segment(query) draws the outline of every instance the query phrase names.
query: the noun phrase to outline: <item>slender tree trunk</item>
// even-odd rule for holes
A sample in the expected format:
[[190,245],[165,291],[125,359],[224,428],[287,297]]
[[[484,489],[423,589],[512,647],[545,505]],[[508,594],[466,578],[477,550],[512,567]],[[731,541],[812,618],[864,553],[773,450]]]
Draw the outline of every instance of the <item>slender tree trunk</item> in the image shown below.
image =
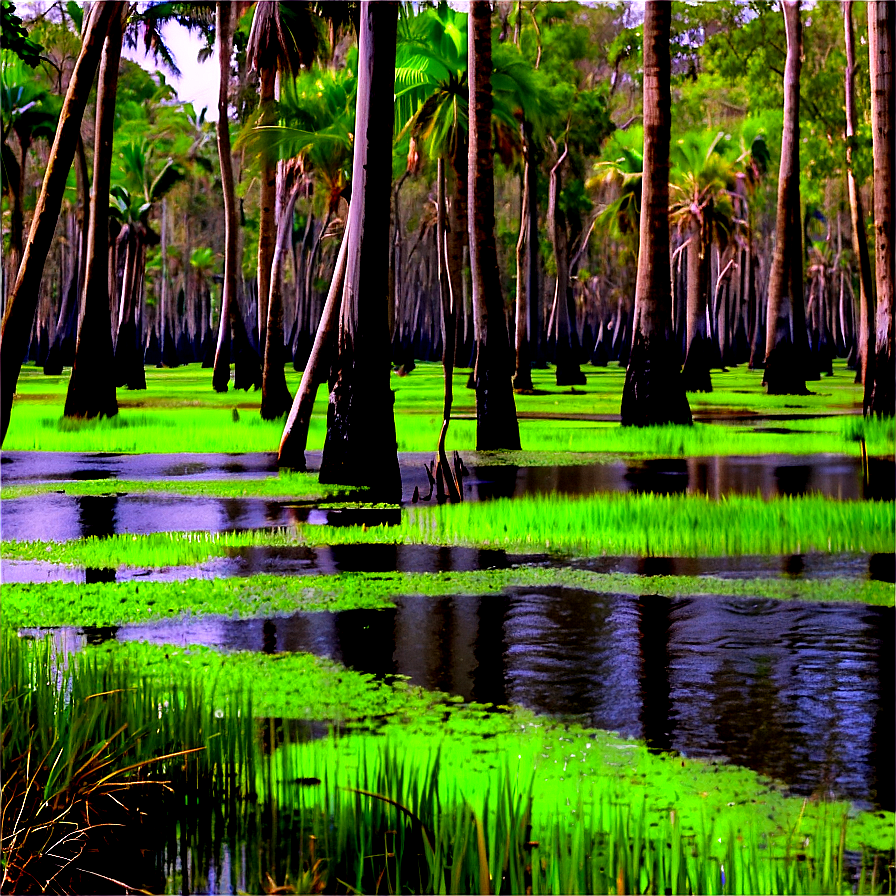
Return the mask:
[[806,394],[806,353],[803,349],[806,339],[803,305],[802,229],[800,219],[799,152],[799,89],[801,62],[801,26],[799,0],[783,0],[787,47],[784,82],[784,119],[777,199],[776,228],[776,243],[769,280],[766,346],[766,366],[764,380],[770,394]]
[[401,499],[401,484],[397,455],[392,393],[390,383],[388,308],[389,244],[394,73],[398,7],[396,2],[362,2],[359,47],[359,70],[352,184],[345,284],[342,303],[335,382],[330,399],[327,429],[319,481],[369,486],[378,499],[392,503]]
[[238,388],[260,387],[261,383],[261,371],[258,357],[250,345],[237,296],[239,269],[239,218],[236,200],[228,114],[229,110],[228,94],[232,48],[232,24],[233,0],[220,0],[216,4],[217,40],[220,68],[218,119],[216,130],[224,200],[225,242],[225,265],[221,312],[213,375],[213,389],[218,392],[227,392],[230,376],[230,359],[232,354],[236,369],[234,385]]
[[556,385],[561,386],[585,385],[585,375],[581,372],[572,335],[574,321],[570,315],[570,294],[569,243],[566,218],[560,206],[559,198],[562,187],[562,169],[569,152],[566,146],[550,171],[548,207],[548,228],[554,252],[557,270],[554,299],[555,371]]
[[118,409],[115,386],[109,282],[109,194],[114,131],[115,103],[122,43],[123,9],[110,22],[102,57],[97,87],[94,164],[88,242],[88,264],[82,297],[76,351],[64,409],[64,417],[116,416]]
[[894,83],[894,53],[896,49],[896,9],[891,2],[872,0],[868,5],[868,23],[872,94],[872,121],[874,172],[874,214],[877,305],[875,321],[875,349],[873,387],[869,392],[869,377],[866,381],[864,406],[868,414],[893,417],[896,410],[896,352],[893,347],[896,330],[896,223],[896,179],[893,174],[896,160],[896,87]]
[[[528,199],[529,187],[528,169],[529,161],[526,160],[521,178],[521,200],[520,229],[516,249],[516,308],[515,333],[516,365],[513,381],[513,388],[517,391],[531,391],[533,387],[531,373],[531,363],[529,355],[529,346],[531,335],[529,329],[530,322],[528,281],[525,268],[531,237],[529,230]],[[521,127],[521,132],[525,135],[525,122]],[[525,136],[523,142],[525,147]]]
[[491,49],[490,4],[485,0],[471,0],[468,30],[468,60],[470,92],[468,167],[470,175],[470,194],[468,207],[469,237],[477,354],[474,373],[477,403],[477,450],[520,449],[520,440],[511,380],[513,367],[505,321],[495,241],[494,181],[491,133],[492,96],[490,79],[492,70]]
[[137,280],[138,258],[140,251],[136,229],[133,225],[126,225],[118,239],[125,244],[125,261],[119,317],[115,345],[115,386],[127,386],[130,390],[146,389],[145,374],[143,363],[142,342],[138,337],[138,331],[136,323],[136,301],[139,290]]
[[[268,317],[265,329],[266,339],[263,370],[261,412],[262,418],[268,420],[283,417],[290,409],[293,400],[286,386],[283,329],[283,300],[282,293],[284,261],[292,234],[293,211],[302,185],[297,181],[287,196],[283,195],[279,204],[280,216],[277,238],[269,279],[269,301],[265,303],[268,311]],[[287,176],[285,167],[281,174],[285,193]]]
[[7,303],[0,332],[0,445],[7,433],[16,385],[23,361],[37,304],[44,265],[52,242],[69,172],[79,139],[81,121],[99,63],[111,19],[122,14],[124,2],[107,2],[93,5],[87,11],[82,44],[68,87],[22,261]]
[[337,329],[344,284],[348,243],[348,220],[347,222],[326,301],[310,355],[304,369],[300,385],[294,400],[282,435],[278,453],[278,466],[305,471],[306,467],[305,453],[311,416],[319,385],[325,380],[326,364]]
[[692,217],[687,255],[686,355],[682,375],[685,390],[689,392],[711,392],[710,357],[707,335],[706,316],[711,242],[710,233],[706,216],[712,213],[707,207],[701,215]]
[[676,345],[672,326],[670,248],[668,209],[671,114],[670,82],[671,78],[670,38],[671,4],[657,0],[647,0],[645,7],[644,38],[644,133],[643,176],[638,263],[632,343],[621,405],[621,425],[691,424],[692,418],[680,374],[679,350]]
[[[464,290],[464,251],[468,237],[468,212],[467,203],[468,181],[468,146],[464,135],[456,132],[454,146],[449,158],[452,171],[453,188],[448,220],[448,231],[446,235],[447,272],[454,303],[456,340],[454,366],[466,366],[468,358],[461,357],[466,339]],[[463,336],[457,338],[462,332]]]
[[[276,202],[277,184],[277,164],[271,153],[262,150],[260,162],[260,185],[259,236],[257,261],[258,311],[259,345],[267,347],[266,333],[271,272],[277,237]],[[260,70],[260,87],[259,102],[261,110],[260,124],[267,127],[276,123],[273,106],[275,100],[276,70],[275,65],[263,65]]]

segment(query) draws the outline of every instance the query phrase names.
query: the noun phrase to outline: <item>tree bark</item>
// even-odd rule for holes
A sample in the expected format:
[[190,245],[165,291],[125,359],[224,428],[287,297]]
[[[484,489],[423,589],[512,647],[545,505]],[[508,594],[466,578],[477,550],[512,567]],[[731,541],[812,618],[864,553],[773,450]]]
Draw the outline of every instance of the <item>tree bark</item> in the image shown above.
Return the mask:
[[347,223],[328,294],[310,354],[304,369],[300,385],[294,400],[282,435],[278,453],[278,466],[306,471],[305,450],[312,411],[318,388],[325,377],[325,364],[337,328],[344,284],[348,243],[348,227]]
[[[259,236],[257,260],[258,316],[259,345],[267,347],[266,334],[271,272],[277,239],[276,199],[277,187],[277,165],[269,152],[262,150],[260,164]],[[260,92],[259,101],[261,109],[260,125],[268,126],[276,123],[273,108],[275,97],[276,67],[272,64],[260,67]]]
[[868,5],[869,48],[871,65],[874,180],[874,215],[877,304],[875,320],[875,347],[873,386],[869,393],[869,377],[865,385],[865,412],[878,416],[893,416],[896,411],[896,352],[893,347],[896,330],[896,261],[893,256],[896,252],[896,180],[894,174],[896,147],[896,90],[894,86],[894,52],[896,48],[896,7],[883,0],[872,0]]
[[105,37],[112,17],[122,15],[123,1],[92,5],[88,11],[81,48],[68,87],[26,246],[13,288],[8,300],[0,332],[0,445],[7,433],[16,385],[23,361],[37,305],[44,265],[52,242],[69,172],[78,142],[83,114],[98,67]]
[[487,0],[471,0],[468,33],[468,61],[470,92],[468,167],[470,178],[468,218],[476,345],[475,381],[477,405],[477,450],[520,449],[520,440],[511,380],[513,367],[505,320],[498,268],[495,236],[494,183],[491,132],[492,97],[491,92],[491,47],[490,6]]
[[377,500],[396,503],[402,496],[397,454],[389,359],[388,290],[394,72],[398,6],[396,2],[362,2],[359,47],[359,65],[353,169],[345,284],[342,302],[335,382],[330,398],[327,430],[319,478],[321,482],[368,486]]
[[[281,196],[280,217],[276,244],[269,276],[269,300],[265,303],[268,313],[265,330],[266,338],[263,369],[261,411],[262,419],[271,420],[284,416],[290,409],[292,401],[286,382],[283,331],[283,303],[282,292],[284,259],[289,249],[289,243],[292,233],[293,211],[302,185],[298,180],[293,186],[288,196]],[[286,169],[282,173],[285,191]]]
[[[526,261],[530,250],[531,240],[528,209],[529,185],[529,162],[527,158],[521,178],[521,209],[520,230],[516,248],[516,304],[515,335],[516,365],[512,383],[515,391],[529,391],[533,389],[529,348],[530,336],[530,297],[526,272]],[[525,122],[521,127],[525,147]]]
[[109,278],[109,194],[114,132],[115,103],[122,44],[124,10],[120,9],[110,22],[102,56],[97,87],[94,164],[88,239],[88,261],[82,297],[75,357],[64,409],[64,417],[88,418],[117,415],[118,409],[113,369],[114,357],[111,325]]
[[803,299],[803,256],[800,214],[799,155],[799,91],[802,45],[799,0],[782,0],[787,42],[784,82],[784,101],[782,146],[778,185],[776,219],[776,241],[769,281],[766,344],[766,367],[763,381],[770,394],[806,394],[806,335]]
[[692,418],[680,374],[679,351],[676,345],[672,325],[670,246],[668,211],[671,114],[670,82],[671,78],[670,40],[671,4],[657,0],[647,0],[645,7],[644,38],[644,133],[643,176],[638,263],[632,343],[621,404],[621,425],[692,424]]
[[229,105],[228,96],[232,47],[232,0],[218,0],[216,7],[216,29],[220,71],[217,126],[216,131],[224,201],[225,241],[225,264],[221,312],[213,375],[213,389],[218,392],[226,392],[229,386],[231,353],[236,367],[235,388],[258,388],[261,384],[261,371],[258,357],[250,345],[237,296],[239,265],[239,220],[235,189],[229,125]]
[[710,231],[705,218],[712,210],[703,209],[702,213],[692,217],[687,252],[686,356],[682,372],[684,387],[687,392],[711,392],[710,359],[706,320],[710,254],[711,244]]

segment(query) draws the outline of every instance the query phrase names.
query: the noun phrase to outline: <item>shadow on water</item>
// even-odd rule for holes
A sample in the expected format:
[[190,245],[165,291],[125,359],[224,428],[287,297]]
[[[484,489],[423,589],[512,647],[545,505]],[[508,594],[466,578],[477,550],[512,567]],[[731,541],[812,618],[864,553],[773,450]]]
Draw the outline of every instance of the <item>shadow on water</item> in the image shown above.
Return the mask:
[[678,751],[688,756],[726,759],[786,782],[796,794],[847,798],[867,807],[894,808],[893,743],[894,612],[893,608],[815,604],[717,596],[673,598],[608,595],[563,588],[517,589],[482,596],[400,597],[392,609],[298,614],[287,617],[241,620],[220,617],[164,621],[81,631],[88,644],[110,638],[183,646],[200,644],[221,649],[269,653],[309,652],[383,678],[401,674],[417,685],[458,695],[469,701],[523,705],[541,713],[578,718],[589,725],[644,739],[652,749]]

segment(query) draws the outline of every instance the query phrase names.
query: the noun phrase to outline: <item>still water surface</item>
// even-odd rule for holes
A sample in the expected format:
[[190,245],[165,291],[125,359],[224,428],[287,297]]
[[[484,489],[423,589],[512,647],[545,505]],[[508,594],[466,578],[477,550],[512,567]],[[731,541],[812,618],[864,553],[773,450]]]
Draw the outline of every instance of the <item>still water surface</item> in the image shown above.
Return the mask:
[[217,648],[273,653],[297,650],[330,657],[354,669],[381,676],[406,675],[415,684],[481,702],[522,705],[542,713],[577,717],[588,725],[644,739],[654,748],[695,756],[724,758],[786,782],[796,794],[845,797],[863,806],[893,809],[894,612],[892,608],[812,604],[714,596],[678,598],[638,597],[558,589],[513,589],[501,594],[431,598],[398,597],[394,610],[302,613],[280,618],[240,620],[212,618],[61,632],[69,648],[113,638],[176,645],[203,644]]

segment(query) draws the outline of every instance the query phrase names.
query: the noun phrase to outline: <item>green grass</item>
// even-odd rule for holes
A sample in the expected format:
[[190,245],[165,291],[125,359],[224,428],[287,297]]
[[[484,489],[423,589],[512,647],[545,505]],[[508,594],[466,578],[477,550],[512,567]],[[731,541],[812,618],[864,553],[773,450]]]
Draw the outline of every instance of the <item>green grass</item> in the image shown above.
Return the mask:
[[116,479],[46,482],[24,485],[3,485],[2,496],[6,499],[33,497],[48,494],[65,494],[74,496],[128,494],[160,494],[190,497],[217,497],[224,498],[247,497],[288,499],[300,501],[314,501],[340,495],[349,491],[348,487],[319,484],[317,474],[282,471],[272,477],[257,479],[185,480],[181,479],[138,481]]
[[611,494],[576,498],[537,496],[403,511],[400,524],[388,526],[340,527],[301,525],[291,530],[226,533],[161,533],[149,535],[124,535],[59,542],[1,542],[0,557],[112,569],[122,565],[145,567],[194,565],[238,547],[383,543],[400,544],[463,545],[579,556],[697,556],[782,555],[798,553],[891,552],[894,546],[894,502],[846,502],[816,496],[763,498],[733,495],[716,500],[694,495]]
[[[861,389],[852,382],[854,374],[838,361],[835,376],[809,385],[818,393],[810,396],[767,396],[761,386],[761,372],[738,368],[713,375],[716,392],[689,396],[694,413],[712,413],[720,422],[742,415],[745,420],[633,431],[597,418],[618,415],[624,371],[617,366],[588,369],[588,384],[573,391],[555,387],[552,370],[534,371],[537,394],[516,396],[523,447],[527,452],[615,452],[645,456],[691,456],[725,454],[861,452],[852,434],[857,423],[839,416],[788,421],[777,425],[794,432],[783,434],[756,432],[749,419],[758,415],[854,414],[861,411]],[[120,413],[116,418],[93,421],[67,421],[61,416],[68,376],[46,377],[36,368],[23,368],[5,446],[6,450],[137,452],[271,452],[277,449],[283,424],[260,420],[260,393],[231,391],[218,395],[211,390],[211,372],[193,365],[173,370],[147,369],[147,392],[119,392]],[[398,451],[431,451],[435,447],[441,422],[442,380],[440,364],[420,364],[408,377],[393,376]],[[448,450],[472,451],[475,446],[475,405],[473,392],[465,388],[468,371],[455,372],[455,417],[448,436]],[[870,454],[893,455],[893,421],[868,428],[867,449]],[[321,449],[325,432],[326,392],[320,389],[308,439],[308,449]],[[294,393],[300,377],[287,365],[287,382]]]
[[707,594],[764,599],[860,603],[893,607],[896,600],[892,584],[868,580],[763,578],[733,579],[708,576],[647,576],[595,573],[583,570],[533,567],[515,569],[444,573],[353,573],[314,577],[257,575],[245,578],[213,579],[188,579],[178,582],[128,582],[91,584],[49,583],[4,585],[2,625],[9,628],[72,626],[103,626],[189,616],[216,615],[232,618],[268,617],[296,612],[337,611],[352,609],[374,609],[392,606],[395,596],[406,595],[432,596],[498,594],[515,588],[568,587],[604,594],[679,596]]

